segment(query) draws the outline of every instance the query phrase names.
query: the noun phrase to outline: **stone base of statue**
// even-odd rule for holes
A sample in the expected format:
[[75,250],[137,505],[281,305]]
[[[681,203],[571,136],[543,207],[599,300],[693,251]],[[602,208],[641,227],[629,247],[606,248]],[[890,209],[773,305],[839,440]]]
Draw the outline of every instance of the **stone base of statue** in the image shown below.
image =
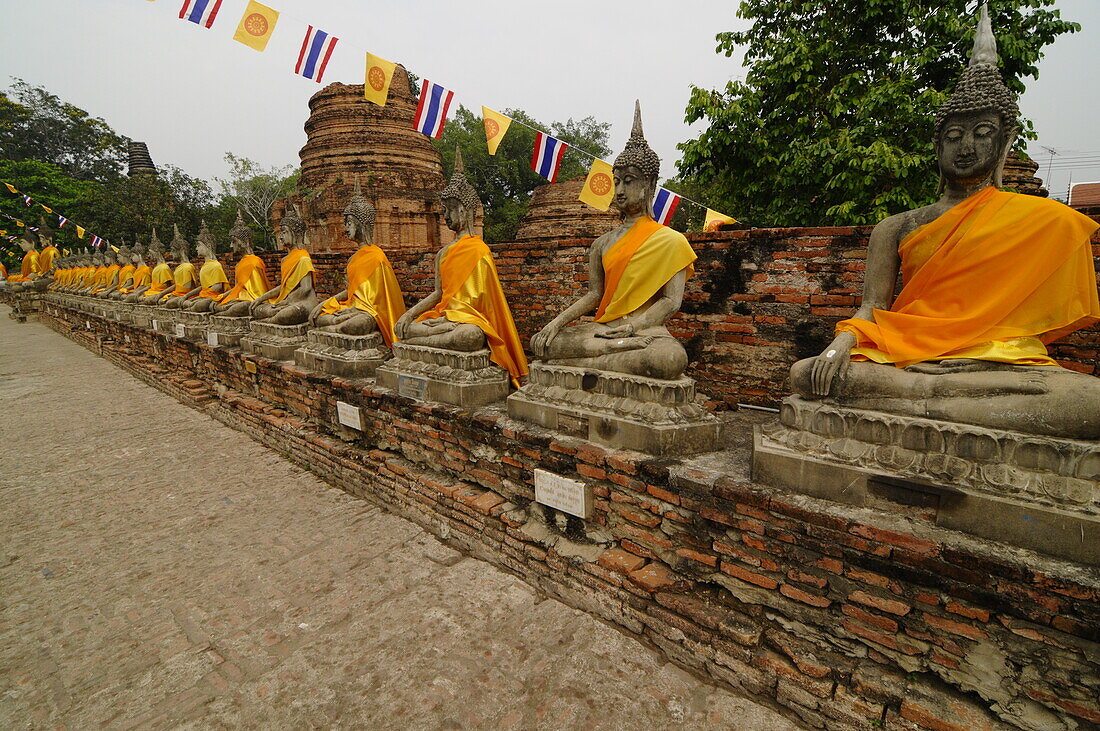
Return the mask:
[[164,334],[173,335],[177,334],[175,318],[180,310],[172,308],[167,308],[156,306],[151,308],[151,329]]
[[21,323],[37,320],[40,311],[43,298],[43,294],[36,291],[25,290],[14,292],[10,303],[11,311],[8,316],[14,320]]
[[369,378],[374,377],[376,369],[390,357],[390,350],[385,344],[381,335],[377,332],[359,336],[314,329],[308,332],[306,345],[295,351],[295,359],[298,365],[318,371],[346,378]]
[[293,361],[295,357],[295,351],[304,345],[310,326],[308,322],[297,325],[281,325],[251,321],[248,334],[240,339],[240,347],[246,351],[272,360]]
[[136,327],[148,329],[152,329],[152,314],[155,308],[149,305],[133,304],[131,307],[131,323]]
[[490,360],[491,352],[487,349],[471,352],[462,352],[394,342],[392,359],[377,368],[376,377],[378,384],[396,391],[401,395],[426,401],[434,401],[466,407],[474,407],[496,402],[507,397],[510,385],[508,373]]
[[672,381],[591,369],[533,362],[527,384],[507,398],[510,417],[607,446],[666,456],[712,451],[720,447],[720,421],[696,401],[694,379],[683,377]]
[[250,334],[251,317],[229,317],[217,315],[211,315],[207,329],[206,339],[208,344],[223,347],[240,347],[241,339]]
[[176,315],[175,319],[177,330],[183,338],[196,341],[206,341],[208,328],[210,323],[211,313],[207,312],[192,312],[188,310],[179,310]]
[[760,483],[859,506],[881,507],[889,503],[917,506],[932,514],[937,525],[1094,565],[1100,562],[1100,443],[1034,435],[845,407],[791,396],[783,402],[779,420],[757,428],[754,438],[753,479]]

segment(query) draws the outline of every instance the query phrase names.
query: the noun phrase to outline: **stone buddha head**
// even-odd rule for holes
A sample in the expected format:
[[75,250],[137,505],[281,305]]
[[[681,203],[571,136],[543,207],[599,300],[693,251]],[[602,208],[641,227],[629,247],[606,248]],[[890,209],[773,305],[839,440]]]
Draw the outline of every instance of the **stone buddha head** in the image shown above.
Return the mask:
[[289,206],[279,226],[278,239],[281,248],[288,251],[299,248],[304,248],[306,236],[306,225],[300,216],[300,212],[296,203]]
[[45,217],[41,217],[40,219],[38,235],[39,236],[40,246],[43,248],[53,245],[54,237],[54,231],[50,226],[48,221]]
[[212,233],[209,229],[204,219],[201,222],[200,231],[196,240],[196,248],[199,256],[205,259],[215,259],[217,246],[216,241]]
[[170,244],[170,247],[179,262],[189,262],[190,244],[183,236],[179,229],[178,225],[174,223],[173,230],[173,237]]
[[131,252],[131,262],[136,266],[144,265],[144,258],[145,250],[142,244],[136,241]]
[[252,230],[244,223],[241,211],[238,209],[235,223],[229,233],[231,251],[242,256],[252,253]]
[[987,5],[983,2],[969,65],[962,75],[952,95],[937,113],[934,142],[941,176],[941,191],[949,181],[973,187],[987,181],[998,187],[1002,185],[1002,171],[1006,159],[1019,131],[1019,110],[1015,97],[1004,83],[997,66],[998,56]]
[[359,177],[356,174],[353,193],[343,212],[345,233],[348,238],[361,244],[372,244],[376,215],[375,207],[362,195]]
[[657,155],[649,146],[643,135],[640,102],[636,101],[634,121],[630,137],[623,151],[616,159],[613,165],[614,191],[612,206],[618,210],[623,217],[645,214],[652,215],[652,201],[656,191],[660,168],[660,161]]
[[454,170],[448,183],[440,193],[441,201],[444,208],[444,216],[447,226],[459,236],[474,235],[476,215],[481,202],[477,193],[466,177],[464,170],[464,165],[460,149],[456,148]]
[[158,236],[155,227],[152,232],[148,253],[155,263],[163,263],[165,260],[164,251],[164,247]]
[[132,254],[131,248],[124,244],[120,244],[117,251],[115,254],[115,262],[121,266],[131,264]]
[[25,254],[26,253],[36,249],[39,243],[39,238],[37,233],[33,231],[28,227],[25,227],[18,241],[18,244]]

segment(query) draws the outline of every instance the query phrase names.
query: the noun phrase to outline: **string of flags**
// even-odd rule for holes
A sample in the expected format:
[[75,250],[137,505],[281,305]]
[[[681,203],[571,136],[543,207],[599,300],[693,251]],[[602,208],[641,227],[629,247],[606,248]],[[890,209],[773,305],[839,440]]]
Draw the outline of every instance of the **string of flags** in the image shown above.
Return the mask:
[[[552,183],[556,182],[563,154],[570,145],[546,132],[527,125],[483,106],[482,113],[489,155],[494,155],[513,121],[536,132],[536,142],[530,168]],[[442,136],[455,92],[424,77],[421,84],[419,101],[413,127],[430,138],[437,139]],[[308,23],[293,72],[320,84],[339,38]],[[260,52],[264,52],[280,18],[280,12],[255,0],[249,0],[232,39]],[[613,180],[608,163],[579,148],[571,148],[591,159],[592,163],[579,199],[603,212],[609,209],[613,195]],[[714,230],[723,223],[736,223],[735,219],[663,187],[657,190],[653,203],[654,218],[666,226],[683,202],[706,210],[704,230]],[[368,51],[365,55],[364,98],[375,104],[386,106],[396,64]],[[204,29],[212,29],[217,19],[223,0],[183,0],[178,18]]]
[[[36,201],[30,196],[21,192],[11,183],[3,182],[4,186],[14,195],[20,196],[23,200],[25,206],[29,207],[36,204],[47,213],[55,215],[58,222],[58,230],[62,229],[71,224],[74,229],[78,239],[84,239],[87,231],[84,227],[77,225],[69,218],[54,212],[52,208],[40,202]],[[0,212],[5,218],[12,220],[18,226],[35,232],[40,231],[38,227],[29,224],[5,213]],[[93,234],[90,239],[92,247],[99,248],[108,242],[99,236]],[[18,236],[4,235],[10,241],[18,240]]]

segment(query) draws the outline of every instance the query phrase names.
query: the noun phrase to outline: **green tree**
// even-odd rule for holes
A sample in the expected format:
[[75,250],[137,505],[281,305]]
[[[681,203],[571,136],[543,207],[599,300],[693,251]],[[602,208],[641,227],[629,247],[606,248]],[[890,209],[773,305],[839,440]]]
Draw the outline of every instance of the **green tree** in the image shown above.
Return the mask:
[[[869,224],[885,216],[931,202],[937,182],[932,143],[934,111],[946,98],[969,58],[976,20],[974,0],[742,0],[738,15],[754,23],[748,31],[718,33],[717,52],[730,56],[743,47],[747,71],[744,81],[731,81],[722,91],[693,87],[686,113],[687,123],[705,122],[708,126],[698,138],[680,144],[679,182],[707,189],[708,204],[753,225]],[[1043,48],[1063,34],[1079,31],[1080,25],[1062,20],[1053,0],[995,0],[990,9],[1006,82],[1016,93],[1024,90],[1023,78],[1037,76]],[[1025,138],[1034,137],[1031,122],[1024,121]]]
[[221,189],[223,199],[229,202],[234,216],[236,208],[240,208],[248,225],[261,235],[265,245],[271,247],[275,233],[269,216],[274,203],[294,190],[301,171],[291,166],[265,168],[252,160],[227,152],[224,158],[230,169],[228,178],[216,180]]
[[128,156],[128,139],[115,131],[102,119],[92,117],[84,110],[65,102],[44,88],[33,86],[14,78],[9,94],[0,93],[0,155],[9,160],[39,160],[51,163],[68,175],[79,180],[95,180],[103,182],[122,176]]
[[501,112],[513,120],[494,157],[488,154],[482,118],[461,105],[453,118],[449,121],[440,140],[435,141],[447,171],[453,170],[455,148],[461,148],[466,174],[481,197],[485,208],[484,235],[488,242],[508,241],[514,238],[520,221],[527,212],[532,192],[548,181],[531,169],[530,164],[536,133],[532,128],[545,130],[572,146],[564,154],[558,180],[565,180],[587,173],[591,160],[578,149],[601,157],[609,155],[609,124],[599,122],[591,117],[544,125],[521,110],[508,109]]

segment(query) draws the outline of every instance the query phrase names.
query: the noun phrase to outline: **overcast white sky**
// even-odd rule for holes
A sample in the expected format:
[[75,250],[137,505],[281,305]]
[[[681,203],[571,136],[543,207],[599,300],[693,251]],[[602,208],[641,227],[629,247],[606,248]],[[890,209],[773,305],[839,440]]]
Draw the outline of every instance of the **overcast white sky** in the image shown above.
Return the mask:
[[[365,50],[404,64],[413,72],[455,90],[455,105],[522,108],[544,122],[591,115],[612,123],[612,148],[620,150],[628,133],[634,98],[641,98],[649,143],[662,155],[664,176],[674,173],[675,144],[694,135],[682,119],[691,83],[716,88],[741,75],[740,59],[715,55],[714,33],[744,26],[735,16],[737,0],[688,0],[676,3],[630,0],[481,3],[429,0],[268,0],[282,15],[266,52],[259,53],[230,40],[247,0],[224,0],[215,26],[210,31],[177,19],[182,0],[0,0],[0,27],[6,31],[0,49],[0,87],[13,76],[46,88],[99,117],[130,137],[148,142],[155,162],[175,164],[195,176],[209,179],[224,173],[223,155],[227,150],[269,164],[298,164],[308,97],[322,87],[292,73],[307,22],[341,38],[323,80],[362,83]],[[1040,139],[1029,148],[1046,178],[1047,146],[1058,151],[1048,182],[1054,194],[1064,196],[1069,181],[1100,180],[1100,0],[1058,0],[1064,16],[1085,26],[1081,33],[1061,38],[1050,48],[1020,106],[1035,121]]]

